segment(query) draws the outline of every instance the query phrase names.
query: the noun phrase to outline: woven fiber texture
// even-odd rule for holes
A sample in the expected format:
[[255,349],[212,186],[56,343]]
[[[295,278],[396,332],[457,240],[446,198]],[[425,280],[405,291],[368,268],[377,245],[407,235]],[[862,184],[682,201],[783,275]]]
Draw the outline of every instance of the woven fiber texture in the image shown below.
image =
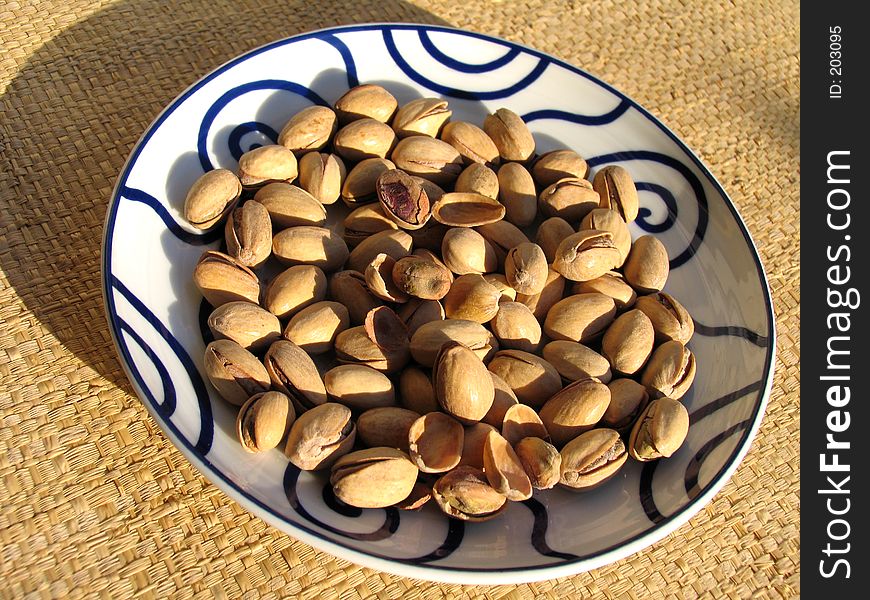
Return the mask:
[[[799,11],[798,1],[690,2],[686,0],[555,2],[540,0],[511,1],[291,0],[123,0],[115,2],[6,0],[0,4],[0,433],[0,595],[7,597],[261,597],[414,599],[419,598],[787,598],[799,595]],[[601,77],[647,107],[698,153],[732,196],[758,246],[772,286],[779,338],[775,381],[767,413],[751,450],[733,478],[705,509],[675,533],[640,553],[590,573],[527,586],[468,587],[414,581],[370,570],[317,551],[262,523],[205,480],[169,442],[132,392],[117,359],[105,321],[100,286],[100,245],[104,218],[112,186],[136,140],[159,111],[186,86],[231,57],[277,38],[321,27],[374,20],[447,24],[504,37],[556,55]]]

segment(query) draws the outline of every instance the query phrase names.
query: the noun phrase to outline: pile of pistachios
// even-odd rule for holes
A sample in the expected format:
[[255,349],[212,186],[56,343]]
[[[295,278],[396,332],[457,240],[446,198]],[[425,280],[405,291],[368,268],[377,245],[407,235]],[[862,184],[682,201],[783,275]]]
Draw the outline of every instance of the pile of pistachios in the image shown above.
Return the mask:
[[203,252],[192,278],[212,310],[207,323],[215,339],[205,350],[204,371],[219,395],[239,409],[235,432],[244,449],[255,454],[279,447],[300,470],[327,471],[336,498],[354,507],[418,509],[431,499],[450,517],[474,521],[492,518],[514,502],[558,485],[571,490],[588,490],[615,476],[629,458],[645,462],[672,455],[686,439],[690,418],[680,399],[694,382],[695,358],[686,345],[694,333],[693,319],[677,299],[664,291],[670,266],[665,246],[651,234],[632,240],[628,226],[639,214],[638,191],[627,169],[614,164],[589,173],[585,159],[567,148],[536,155],[534,135],[518,115],[504,107],[487,116],[481,126],[452,120],[446,100],[421,97],[402,106],[383,86],[362,85],[349,90],[332,107],[312,106],[290,118],[275,144],[254,148],[240,157],[237,173],[220,168],[204,174],[191,188],[183,209],[190,224],[203,230],[224,226],[225,247]]

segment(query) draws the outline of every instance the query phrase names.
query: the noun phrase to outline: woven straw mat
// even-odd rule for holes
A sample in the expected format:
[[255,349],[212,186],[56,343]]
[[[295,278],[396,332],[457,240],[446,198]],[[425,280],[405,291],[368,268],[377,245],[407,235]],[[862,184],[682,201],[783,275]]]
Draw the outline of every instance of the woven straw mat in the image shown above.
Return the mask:
[[[792,597],[799,595],[799,228],[799,6],[797,1],[690,2],[659,0],[639,3],[454,0],[410,3],[399,0],[328,0],[319,3],[290,0],[125,0],[114,2],[4,0],[0,5],[0,414],[0,595],[11,597],[128,597],[471,598],[707,598]],[[136,398],[118,362],[106,324],[100,289],[100,246],[104,217],[113,184],[135,142],[157,113],[185,87],[232,56],[287,35],[341,23],[399,21],[449,24],[521,42],[582,67],[627,93],[665,121],[706,162],[732,196],[761,252],[774,298],[779,337],[776,376],[768,410],[750,452],[731,480],[704,510],[673,534],[644,551],[593,572],[535,584],[491,587],[437,584],[391,576],[324,554],[262,523],[201,476],[170,443]]]

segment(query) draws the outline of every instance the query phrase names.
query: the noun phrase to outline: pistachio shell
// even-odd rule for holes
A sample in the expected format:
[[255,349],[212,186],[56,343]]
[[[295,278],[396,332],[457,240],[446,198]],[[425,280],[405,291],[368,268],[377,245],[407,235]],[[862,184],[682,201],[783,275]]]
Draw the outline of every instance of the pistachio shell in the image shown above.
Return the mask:
[[528,437],[523,439],[513,447],[534,489],[550,489],[558,483],[560,477],[561,455],[553,445],[537,437]]
[[536,219],[538,203],[534,180],[527,169],[518,163],[506,163],[498,170],[499,199],[506,208],[505,219],[519,227],[525,227],[531,224]]
[[457,420],[446,414],[438,412],[432,412],[418,418],[412,425],[409,431],[409,446],[411,459],[423,473],[439,473],[448,471],[456,466],[460,461],[464,440],[464,431],[462,426]]
[[369,311],[384,304],[381,300],[375,297],[368,288],[363,274],[357,271],[345,270],[333,274],[329,281],[329,295],[331,299],[345,306],[349,315],[351,325],[361,325]]
[[312,304],[325,299],[327,290],[327,278],[321,269],[315,266],[307,265],[296,265],[285,270],[275,277],[268,285],[264,294],[264,307],[279,318],[285,318],[293,316],[299,311]]
[[483,126],[484,130],[493,141],[498,149],[501,157],[504,161],[513,161],[524,162],[528,160],[534,155],[535,147],[535,141],[527,126],[517,114],[507,108],[500,108],[485,118]]
[[426,136],[412,136],[400,140],[390,156],[396,167],[411,175],[418,176],[431,181],[439,185],[450,184],[455,181],[462,169],[462,158],[453,146],[440,140]]
[[481,421],[490,425],[497,429],[501,429],[504,421],[505,415],[509,409],[519,402],[513,391],[504,380],[490,370],[490,376],[493,381],[494,391],[494,398],[493,403],[489,410]]
[[529,499],[533,493],[531,483],[520,460],[507,440],[496,431],[491,431],[486,438],[484,449],[484,470],[491,487],[506,496],[508,500],[521,501]]
[[402,305],[398,310],[398,314],[408,328],[410,336],[412,335],[423,325],[430,322],[445,319],[445,314],[442,304],[437,300],[423,300],[419,298],[411,298],[408,302]]
[[364,327],[369,338],[380,348],[387,351],[394,351],[401,350],[407,354],[409,346],[409,334],[405,324],[392,309],[383,306],[371,310],[366,316]]
[[258,352],[266,348],[274,341],[280,337],[280,323],[275,315],[255,304],[248,302],[239,301],[226,303],[214,309],[208,318],[207,323],[209,328],[216,339],[231,339],[252,352]]
[[431,499],[432,495],[431,485],[422,481],[417,481],[414,485],[410,494],[403,500],[392,505],[401,510],[419,510]]
[[610,209],[594,208],[582,219],[580,226],[580,230],[591,230],[608,231],[612,234],[614,244],[620,252],[620,260],[616,267],[622,266],[628,256],[631,249],[632,241],[631,235],[627,225],[618,212]]
[[410,494],[416,482],[418,471],[405,453],[393,448],[375,447],[350,453],[339,458],[332,467],[330,482],[336,497],[347,504],[361,508],[384,508],[402,501]]
[[552,217],[540,223],[536,236],[535,241],[543,250],[547,259],[548,263],[553,263],[556,258],[556,254],[559,247],[562,242],[575,233],[573,227],[566,221],[559,217]]
[[512,302],[516,300],[517,292],[512,288],[503,274],[499,273],[491,273],[483,276],[486,281],[500,292],[500,295],[499,303]]
[[616,210],[626,223],[630,223],[637,218],[639,207],[639,200],[635,185],[628,171],[620,166],[613,165],[601,168],[597,171],[593,180],[593,188],[600,194],[600,207]]
[[273,182],[284,182],[289,183],[296,179],[298,172],[297,160],[292,151],[280,145],[267,145],[256,148],[245,153],[239,158],[239,180],[244,187],[258,187]]
[[573,295],[556,302],[549,311],[544,322],[544,331],[552,340],[569,340],[584,343],[597,339],[612,323],[616,314],[616,305],[611,297],[599,293],[587,293]]
[[234,209],[229,215],[225,227],[225,237],[228,254],[243,264],[252,268],[258,268],[270,257],[272,245],[272,226],[269,214],[266,207],[253,199]]
[[240,408],[236,421],[236,435],[245,451],[252,453],[258,453],[277,447],[283,439],[295,419],[295,411],[288,397],[280,392],[270,391],[254,395]]
[[619,272],[611,271],[597,278],[587,281],[574,283],[571,290],[573,294],[601,293],[613,299],[617,310],[622,310],[633,306],[637,298],[636,292],[625,281],[623,277]]
[[424,227],[418,229],[409,231],[415,248],[420,249],[427,249],[431,251],[440,251],[441,246],[444,237],[449,228],[431,218]]
[[540,324],[530,309],[523,304],[516,302],[509,302],[501,301],[498,306],[498,311],[490,324],[492,330],[503,348],[520,350],[528,352],[535,352],[540,345],[542,332]]
[[543,190],[538,199],[540,212],[547,217],[559,217],[571,222],[577,222],[584,218],[589,212],[599,206],[599,195],[592,187],[591,183],[584,179],[571,177],[559,180]]
[[256,274],[247,267],[228,255],[215,251],[207,250],[201,256],[194,270],[193,279],[197,287],[208,302],[214,307],[233,301],[248,301],[256,304],[259,300],[260,286]]
[[413,245],[413,240],[406,232],[399,230],[385,230],[372,235],[358,244],[350,254],[347,260],[347,269],[356,271],[363,272],[378,254],[384,253],[397,260],[411,253]]
[[349,251],[343,239],[331,230],[320,227],[304,226],[298,226],[282,230],[273,236],[272,250],[276,258],[281,262],[288,265],[306,264],[319,267],[324,271],[333,271],[339,269],[349,257]]
[[429,180],[416,176],[412,176],[413,181],[414,180],[422,186],[432,204],[438,201],[444,195],[445,191],[440,186]]
[[644,370],[640,382],[645,386],[653,398],[666,396],[676,400],[680,398],[688,391],[694,380],[696,369],[695,357],[690,350],[678,341],[672,340],[664,343],[655,349]]
[[450,144],[459,152],[466,164],[477,163],[495,167],[500,161],[498,150],[491,138],[481,129],[475,125],[462,121],[451,121],[444,126],[441,133],[441,139]]
[[667,250],[662,242],[657,238],[651,235],[644,235],[635,240],[623,268],[625,279],[636,291],[643,293],[652,293],[661,291],[665,284],[669,273],[669,259]]
[[374,295],[383,300],[392,302],[403,303],[409,301],[409,296],[393,282],[392,272],[396,262],[391,256],[381,253],[376,256],[366,268],[365,272],[365,276],[367,287]]
[[460,520],[476,522],[488,520],[497,516],[506,506],[507,498],[490,486],[483,471],[470,466],[461,466],[449,472],[437,480],[433,486],[432,496],[436,503],[443,512],[449,516]]
[[214,226],[227,214],[233,209],[241,194],[242,185],[237,176],[229,170],[223,169],[216,169],[203,174],[191,187],[185,199],[184,214],[187,221],[196,228],[205,230]]
[[539,415],[534,409],[527,405],[518,403],[510,407],[505,413],[501,429],[501,433],[510,444],[514,445],[524,438],[533,437],[550,440],[550,435],[545,425]]
[[431,215],[429,199],[422,186],[410,176],[398,169],[383,171],[376,181],[376,193],[384,213],[396,223],[401,229],[414,230],[422,228],[428,221]]
[[460,319],[474,321],[480,323],[487,323],[498,313],[501,294],[498,289],[491,285],[478,274],[466,274],[456,278],[442,301],[447,319]]
[[565,279],[556,271],[550,268],[542,291],[538,294],[533,295],[517,294],[517,301],[529,307],[538,321],[543,322],[551,309],[563,296],[565,284]]
[[458,227],[447,230],[442,243],[442,255],[444,262],[450,270],[458,275],[473,273],[487,273],[495,271],[498,266],[498,260],[494,248],[479,232],[466,228]]
[[563,446],[580,434],[591,429],[601,420],[611,400],[610,389],[596,378],[585,378],[573,382],[549,399],[540,410],[540,418],[552,438],[553,444],[558,447]]
[[449,342],[441,346],[433,367],[433,383],[437,399],[442,409],[461,423],[468,424],[480,421],[491,407],[494,397],[494,386],[485,366],[480,358],[472,350],[458,342]]
[[629,437],[629,452],[633,458],[643,462],[672,456],[684,442],[689,428],[689,416],[686,407],[676,400],[667,397],[663,397],[652,401],[638,418]]
[[622,314],[609,326],[602,339],[602,355],[610,361],[613,370],[618,373],[629,375],[637,373],[644,365],[652,352],[654,343],[654,332],[651,320],[640,310],[634,309]]
[[264,364],[274,387],[289,396],[299,410],[303,412],[327,402],[327,395],[325,387],[317,368],[309,355],[295,344],[287,340],[278,340],[270,346],[264,358]]
[[323,381],[330,400],[349,407],[353,410],[365,411],[373,408],[394,406],[396,401],[393,385],[389,378],[382,373],[366,365],[354,364],[346,364],[334,367],[325,373]]
[[269,376],[264,366],[254,355],[232,340],[217,340],[210,343],[206,348],[204,356],[204,370],[209,380],[224,400],[236,406],[241,406],[253,395],[268,391],[270,386]]
[[504,217],[505,209],[498,201],[478,193],[464,192],[445,193],[440,200],[432,207],[432,215],[435,220],[443,224],[454,227],[472,227],[495,222],[500,220]]
[[485,165],[478,163],[472,163],[461,172],[455,183],[454,191],[480,194],[498,200],[498,178],[495,172]]
[[325,224],[327,215],[325,207],[319,201],[306,191],[296,186],[285,183],[271,183],[260,188],[253,198],[265,207],[274,226],[281,229],[298,226],[321,226]]
[[395,230],[399,228],[395,221],[385,214],[380,204],[366,204],[355,209],[345,217],[343,238],[349,247],[353,248],[372,234],[387,230]]
[[299,156],[307,152],[319,150],[326,146],[337,129],[337,119],[335,113],[328,107],[315,105],[306,108],[292,116],[282,129],[278,137],[278,143]]
[[314,407],[299,415],[288,433],[285,449],[285,454],[294,465],[303,470],[320,470],[328,468],[341,457],[351,451],[356,435],[356,428],[351,416],[351,409],[336,403],[326,403]]
[[421,415],[440,410],[431,379],[428,373],[415,366],[409,366],[402,370],[399,379],[400,402],[404,407]]
[[611,381],[608,386],[611,392],[611,401],[601,420],[603,425],[623,433],[630,430],[640,413],[646,406],[649,400],[649,395],[643,385],[631,379],[625,378],[618,378]]
[[543,251],[538,245],[531,243],[523,243],[511,249],[505,259],[505,275],[508,281],[517,292],[529,295],[540,293],[543,289],[548,277],[548,264]]
[[452,319],[429,322],[420,326],[410,339],[410,353],[418,363],[426,367],[433,367],[438,352],[445,343],[452,341],[456,341],[471,349],[481,358],[487,355],[491,349],[490,338],[491,334],[480,324],[472,321]]
[[535,161],[532,168],[532,176],[539,187],[545,188],[564,178],[585,178],[588,171],[588,165],[582,157],[572,150],[560,149],[541,154]]
[[409,452],[409,434],[411,426],[421,415],[415,411],[393,406],[385,406],[365,410],[359,417],[357,421],[357,434],[361,443],[369,447],[387,447],[396,448],[405,452]]
[[516,350],[503,350],[496,353],[488,365],[488,369],[503,379],[513,391],[520,402],[533,407],[540,407],[554,394],[562,388],[561,378],[555,367],[546,360],[534,354]]
[[550,342],[544,346],[542,352],[545,359],[551,363],[565,381],[574,381],[591,377],[595,377],[606,383],[610,381],[612,377],[609,361],[590,348],[577,342],[560,340]]
[[608,429],[594,429],[580,435],[566,445],[561,451],[562,458],[560,484],[568,489],[579,490],[588,490],[600,485],[614,476],[625,463],[628,457],[624,443],[616,431]]
[[322,354],[333,349],[336,336],[349,327],[349,314],[347,309],[342,303],[327,301],[318,301],[298,311],[290,320],[284,330],[283,337],[291,341],[310,354]]
[[619,251],[614,244],[611,233],[594,230],[584,230],[566,237],[557,247],[552,265],[554,269],[571,281],[582,281],[596,278],[607,272],[618,264],[620,257]]
[[398,102],[393,95],[381,86],[372,84],[364,84],[352,88],[336,101],[335,110],[341,123],[346,124],[354,120],[365,118],[371,118],[387,124],[393,116],[398,106]]
[[397,168],[392,161],[381,158],[369,158],[359,162],[348,172],[342,187],[341,196],[344,203],[349,206],[353,206],[376,201],[376,182],[378,178],[384,171]]
[[637,308],[649,317],[654,329],[656,342],[662,342],[673,340],[685,344],[692,338],[694,331],[694,323],[691,316],[682,304],[669,294],[663,292],[660,292],[638,298],[636,304]]
[[459,462],[459,466],[465,465],[474,467],[480,469],[484,469],[484,448],[488,434],[491,432],[497,432],[496,428],[483,422],[478,422],[464,428],[463,446],[461,458]]
[[447,101],[439,98],[418,98],[411,101],[398,109],[392,121],[392,127],[400,138],[418,135],[436,137],[442,127],[452,115],[452,111],[448,107]]
[[520,245],[529,243],[529,240],[523,232],[517,227],[511,223],[505,220],[500,220],[492,223],[479,226],[475,228],[493,247],[498,258],[498,266],[500,270],[504,270],[505,266],[505,260],[509,251],[514,248]]
[[396,134],[388,125],[371,118],[362,118],[351,122],[339,129],[335,135],[334,142],[335,151],[344,159],[352,162],[361,161],[368,158],[378,158],[385,159],[393,149],[396,144]]
[[343,161],[338,155],[315,152],[308,152],[299,161],[299,185],[321,203],[327,205],[335,203],[340,196],[343,184],[346,177],[346,168]]

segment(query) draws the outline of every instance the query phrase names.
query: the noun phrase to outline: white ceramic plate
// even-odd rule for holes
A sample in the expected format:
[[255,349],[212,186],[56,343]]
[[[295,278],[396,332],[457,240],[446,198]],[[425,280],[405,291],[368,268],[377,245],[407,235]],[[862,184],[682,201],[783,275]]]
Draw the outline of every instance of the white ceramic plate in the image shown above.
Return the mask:
[[[629,555],[668,535],[702,508],[725,483],[745,455],[762,418],[772,379],[774,324],[767,282],[754,245],[732,202],[700,160],[658,120],[621,93],[579,69],[540,52],[481,34],[433,26],[372,24],[323,30],[282,40],[240,56],[201,79],[170,104],[141,137],[119,177],[107,215],[103,251],[103,284],[107,315],[121,361],[139,397],[172,441],[201,472],[237,502],[279,529],[322,550],[366,566],[411,577],[461,583],[507,583],[547,579],[591,569]],[[576,150],[595,168],[608,163],[625,166],[638,183],[642,208],[631,234],[655,233],[668,249],[672,268],[667,287],[696,318],[696,333],[689,346],[697,358],[697,377],[684,401],[692,417],[686,444],[670,460],[644,465],[630,461],[615,480],[587,495],[551,489],[510,507],[499,519],[470,525],[447,519],[430,505],[419,513],[394,510],[350,510],[333,502],[325,477],[297,471],[277,449],[264,456],[246,454],[232,435],[235,411],[219,398],[202,375],[204,305],[190,277],[202,250],[219,247],[218,232],[204,235],[185,224],[181,214],[187,189],[204,171],[216,167],[235,169],[241,152],[274,139],[288,116],[313,103],[330,105],[357,82],[383,84],[402,103],[419,96],[447,97],[455,119],[481,123],[488,112],[505,105],[524,117],[536,137],[539,153],[562,146]]]

